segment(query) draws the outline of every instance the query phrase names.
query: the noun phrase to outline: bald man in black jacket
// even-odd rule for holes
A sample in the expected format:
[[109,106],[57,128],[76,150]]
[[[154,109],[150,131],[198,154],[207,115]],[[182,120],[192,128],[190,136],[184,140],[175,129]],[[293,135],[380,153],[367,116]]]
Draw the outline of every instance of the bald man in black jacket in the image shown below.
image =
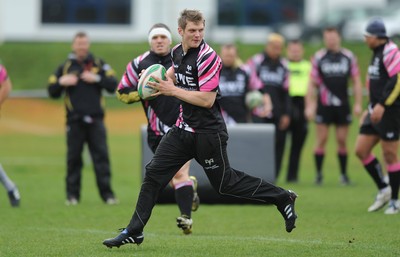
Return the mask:
[[66,179],[67,205],[76,205],[80,200],[81,176],[81,172],[83,164],[82,155],[84,144],[87,143],[92,159],[95,171],[97,184],[101,198],[106,204],[116,204],[117,201],[112,190],[110,181],[111,177],[109,158],[106,136],[106,130],[103,119],[104,119],[103,99],[102,94],[103,89],[111,93],[114,92],[117,86],[117,80],[111,67],[102,60],[93,56],[89,51],[90,44],[88,36],[84,32],[80,32],[75,35],[72,45],[72,51],[65,62],[59,66],[55,73],[49,77],[49,82],[48,91],[51,98],[58,98],[65,94],[65,101],[67,120],[67,174]]

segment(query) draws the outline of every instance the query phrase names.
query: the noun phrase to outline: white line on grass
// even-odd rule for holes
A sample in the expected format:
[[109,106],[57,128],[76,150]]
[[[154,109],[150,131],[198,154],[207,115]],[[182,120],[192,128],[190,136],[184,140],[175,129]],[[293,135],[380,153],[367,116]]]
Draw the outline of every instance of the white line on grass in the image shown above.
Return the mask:
[[5,119],[2,121],[2,125],[10,128],[16,131],[22,132],[24,133],[43,136],[54,135],[60,134],[60,133],[59,129],[51,128],[53,127],[39,125],[32,123],[19,120],[15,119]]
[[[215,235],[196,234],[195,237],[203,240],[203,239],[216,241],[225,240],[246,241],[277,242],[298,244],[303,245],[307,245],[311,244],[318,245],[344,246],[348,243],[334,242],[330,242],[319,240],[310,240],[290,239],[286,238],[266,237],[262,236],[252,237],[247,236]],[[90,229],[59,228],[46,228],[30,227],[25,228],[25,229],[37,231],[56,232],[62,232],[63,234],[67,233],[76,234],[86,233],[91,234],[99,234],[111,236],[110,231]],[[182,238],[182,235],[175,235],[159,233],[156,234],[152,233],[145,233],[145,237],[156,238],[160,237],[165,238]],[[118,231],[115,231],[115,235],[117,235]]]

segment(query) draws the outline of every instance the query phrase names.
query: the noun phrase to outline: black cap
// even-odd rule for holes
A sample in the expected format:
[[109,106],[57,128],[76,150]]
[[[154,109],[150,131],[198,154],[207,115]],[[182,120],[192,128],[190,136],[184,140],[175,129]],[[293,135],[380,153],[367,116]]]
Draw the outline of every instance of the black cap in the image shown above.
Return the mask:
[[386,33],[386,29],[383,20],[380,18],[372,18],[368,23],[366,29],[364,33],[365,36],[374,36],[380,38],[388,38],[387,34]]

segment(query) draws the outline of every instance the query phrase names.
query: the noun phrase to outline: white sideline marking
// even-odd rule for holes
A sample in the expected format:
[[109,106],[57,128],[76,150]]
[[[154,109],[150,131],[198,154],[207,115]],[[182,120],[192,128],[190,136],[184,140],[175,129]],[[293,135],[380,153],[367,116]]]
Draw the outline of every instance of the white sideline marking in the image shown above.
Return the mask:
[[[47,228],[31,227],[27,227],[24,229],[37,231],[54,232],[61,232],[66,233],[64,232],[75,233],[80,233],[99,234],[105,234],[110,235],[110,231],[99,230],[91,229],[82,229],[64,228]],[[116,229],[116,234],[118,233]]]
[[16,131],[17,131],[29,134],[44,136],[53,135],[57,135],[63,132],[59,130],[51,127],[45,126],[40,125],[15,119],[11,119],[9,118],[7,119],[2,120],[2,125],[10,128]]
[[[212,241],[223,240],[246,241],[274,242],[278,242],[305,245],[313,244],[316,245],[344,246],[346,246],[350,243],[346,242],[331,242],[319,240],[309,240],[293,239],[283,238],[269,237],[259,236],[255,237],[247,236],[235,236],[221,235],[217,236],[213,235],[202,235],[196,234],[195,236],[191,236],[191,238],[195,237],[201,239],[214,240]],[[107,230],[85,229],[61,228],[45,228],[31,227],[27,227],[24,229],[39,231],[54,232],[58,232],[78,234],[84,233],[93,234],[99,234],[111,237],[115,236],[119,233],[116,229],[115,232]],[[156,238],[160,237],[167,238],[182,238],[182,235],[175,235],[159,233],[145,233],[145,238]],[[371,246],[368,244],[366,245],[355,242],[357,245],[357,247],[365,248],[369,248]],[[384,246],[382,249],[386,249]]]

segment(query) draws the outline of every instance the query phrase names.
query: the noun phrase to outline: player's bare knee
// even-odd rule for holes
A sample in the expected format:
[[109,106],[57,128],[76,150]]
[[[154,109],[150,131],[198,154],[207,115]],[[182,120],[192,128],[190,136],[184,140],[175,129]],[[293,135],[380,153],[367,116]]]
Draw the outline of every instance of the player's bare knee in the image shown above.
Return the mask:
[[358,146],[355,150],[355,155],[361,160],[362,160],[366,159],[369,155],[369,153],[363,149],[359,147]]
[[392,151],[385,151],[384,149],[383,154],[385,162],[386,163],[390,165],[391,164],[393,164],[397,162],[398,161],[397,157],[397,153]]
[[190,179],[189,176],[188,171],[184,169],[182,169],[178,171],[175,175],[172,180],[172,184],[175,185],[189,180]]
[[355,152],[354,152],[358,159],[362,160],[363,158],[363,156],[360,150],[359,149],[355,149]]
[[345,151],[347,150],[347,146],[346,141],[345,139],[340,139],[336,141],[338,142],[337,143],[339,151]]

